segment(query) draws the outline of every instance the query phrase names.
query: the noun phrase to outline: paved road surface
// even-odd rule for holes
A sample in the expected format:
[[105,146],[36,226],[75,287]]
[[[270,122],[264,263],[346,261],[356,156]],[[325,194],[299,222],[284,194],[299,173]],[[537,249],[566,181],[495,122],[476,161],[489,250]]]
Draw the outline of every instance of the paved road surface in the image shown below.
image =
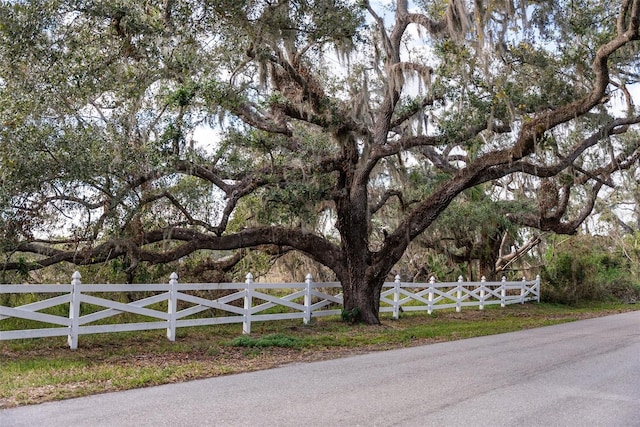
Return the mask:
[[364,355],[335,360],[293,365],[271,370],[88,397],[0,411],[0,426],[68,426],[442,426],[640,426],[640,311],[525,331]]

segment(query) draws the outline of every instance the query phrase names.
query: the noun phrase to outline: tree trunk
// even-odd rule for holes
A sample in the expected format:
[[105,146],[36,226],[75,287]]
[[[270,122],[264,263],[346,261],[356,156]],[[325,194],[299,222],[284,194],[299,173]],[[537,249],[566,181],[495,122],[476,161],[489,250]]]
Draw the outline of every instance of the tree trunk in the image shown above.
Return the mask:
[[486,259],[479,259],[479,276],[480,278],[484,277],[488,281],[493,281],[496,277],[496,273],[495,262],[493,258],[494,257],[490,257]]
[[343,320],[351,322],[362,322],[366,324],[375,325],[380,324],[379,316],[380,296],[383,283],[375,283],[363,277],[359,278],[355,278],[347,282],[343,281],[342,283],[344,299],[343,314]]
[[340,231],[341,241],[341,249],[343,260],[340,271],[335,271],[342,285],[344,298],[343,313],[343,320],[351,322],[363,322],[367,324],[379,324],[379,304],[380,292],[384,278],[383,275],[374,276],[378,279],[372,279],[372,254],[369,248],[370,221],[369,200],[367,184],[368,180],[360,180],[355,178],[358,159],[357,144],[350,134],[342,143],[345,154],[344,168],[339,179],[338,188],[349,188],[349,191],[336,192],[335,200],[337,217],[336,228]]

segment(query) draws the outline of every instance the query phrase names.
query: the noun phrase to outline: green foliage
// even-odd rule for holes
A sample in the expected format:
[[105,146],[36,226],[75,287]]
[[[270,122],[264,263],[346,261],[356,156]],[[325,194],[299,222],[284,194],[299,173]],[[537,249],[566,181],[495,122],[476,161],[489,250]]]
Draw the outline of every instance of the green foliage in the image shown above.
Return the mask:
[[561,240],[557,238],[550,243],[545,256],[545,264],[541,270],[542,290],[542,297],[544,301],[574,304],[584,301],[600,301],[613,298],[628,302],[635,300],[640,296],[640,276],[634,273],[631,263],[624,253],[615,247],[615,243],[609,239],[586,236],[577,236]]
[[[430,248],[426,263],[432,272],[441,280],[448,277],[453,279],[460,275],[467,277],[469,272],[463,270],[464,264],[468,265],[477,260],[482,264],[482,268],[491,268],[497,259],[500,243],[505,234],[510,236],[514,239],[518,239],[518,226],[511,221],[509,214],[525,211],[530,208],[530,204],[513,201],[492,200],[487,194],[484,187],[477,187],[462,193],[438,219],[432,228],[432,235],[426,238]],[[482,275],[491,275],[492,270],[478,272],[477,279]],[[444,258],[444,254],[449,254],[449,259]]]
[[237,337],[231,341],[231,346],[254,348],[276,347],[289,348],[297,348],[301,346],[302,340],[299,338],[279,333],[277,334],[270,334],[259,337],[254,337],[245,335]]
[[169,103],[176,105],[180,107],[187,107],[196,95],[198,89],[199,89],[198,85],[192,84],[188,84],[181,87],[169,96]]
[[341,318],[343,322],[352,324],[358,322],[360,318],[360,308],[356,307],[350,310],[342,309],[341,312]]

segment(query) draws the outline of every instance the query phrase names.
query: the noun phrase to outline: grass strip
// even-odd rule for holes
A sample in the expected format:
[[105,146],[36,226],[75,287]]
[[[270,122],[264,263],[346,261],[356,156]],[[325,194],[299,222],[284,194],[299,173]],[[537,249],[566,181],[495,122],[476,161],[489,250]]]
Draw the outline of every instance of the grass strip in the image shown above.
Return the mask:
[[416,312],[404,313],[398,321],[383,315],[381,326],[351,325],[341,322],[339,317],[316,319],[309,326],[297,321],[253,323],[253,335],[243,337],[240,324],[178,329],[176,342],[169,342],[162,331],[153,331],[81,336],[79,348],[73,351],[68,348],[64,337],[8,341],[0,341],[0,409],[10,407],[81,396],[97,393],[129,389],[269,368],[289,363],[322,360],[369,352],[521,330],[639,309],[638,305],[600,304],[565,306],[546,304],[511,305],[505,308],[489,307],[485,310],[439,311],[431,315]]

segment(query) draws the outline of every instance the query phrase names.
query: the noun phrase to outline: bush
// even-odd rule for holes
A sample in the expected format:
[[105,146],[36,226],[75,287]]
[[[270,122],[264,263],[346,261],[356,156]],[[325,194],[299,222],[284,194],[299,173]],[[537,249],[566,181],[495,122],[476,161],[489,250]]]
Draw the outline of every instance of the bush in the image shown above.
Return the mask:
[[632,302],[640,297],[640,287],[635,279],[629,259],[607,238],[588,236],[574,236],[559,243],[552,242],[545,256],[545,265],[540,273],[543,285],[541,299],[547,302],[570,304],[575,304],[582,301],[600,301],[610,299],[619,299],[625,302]]

